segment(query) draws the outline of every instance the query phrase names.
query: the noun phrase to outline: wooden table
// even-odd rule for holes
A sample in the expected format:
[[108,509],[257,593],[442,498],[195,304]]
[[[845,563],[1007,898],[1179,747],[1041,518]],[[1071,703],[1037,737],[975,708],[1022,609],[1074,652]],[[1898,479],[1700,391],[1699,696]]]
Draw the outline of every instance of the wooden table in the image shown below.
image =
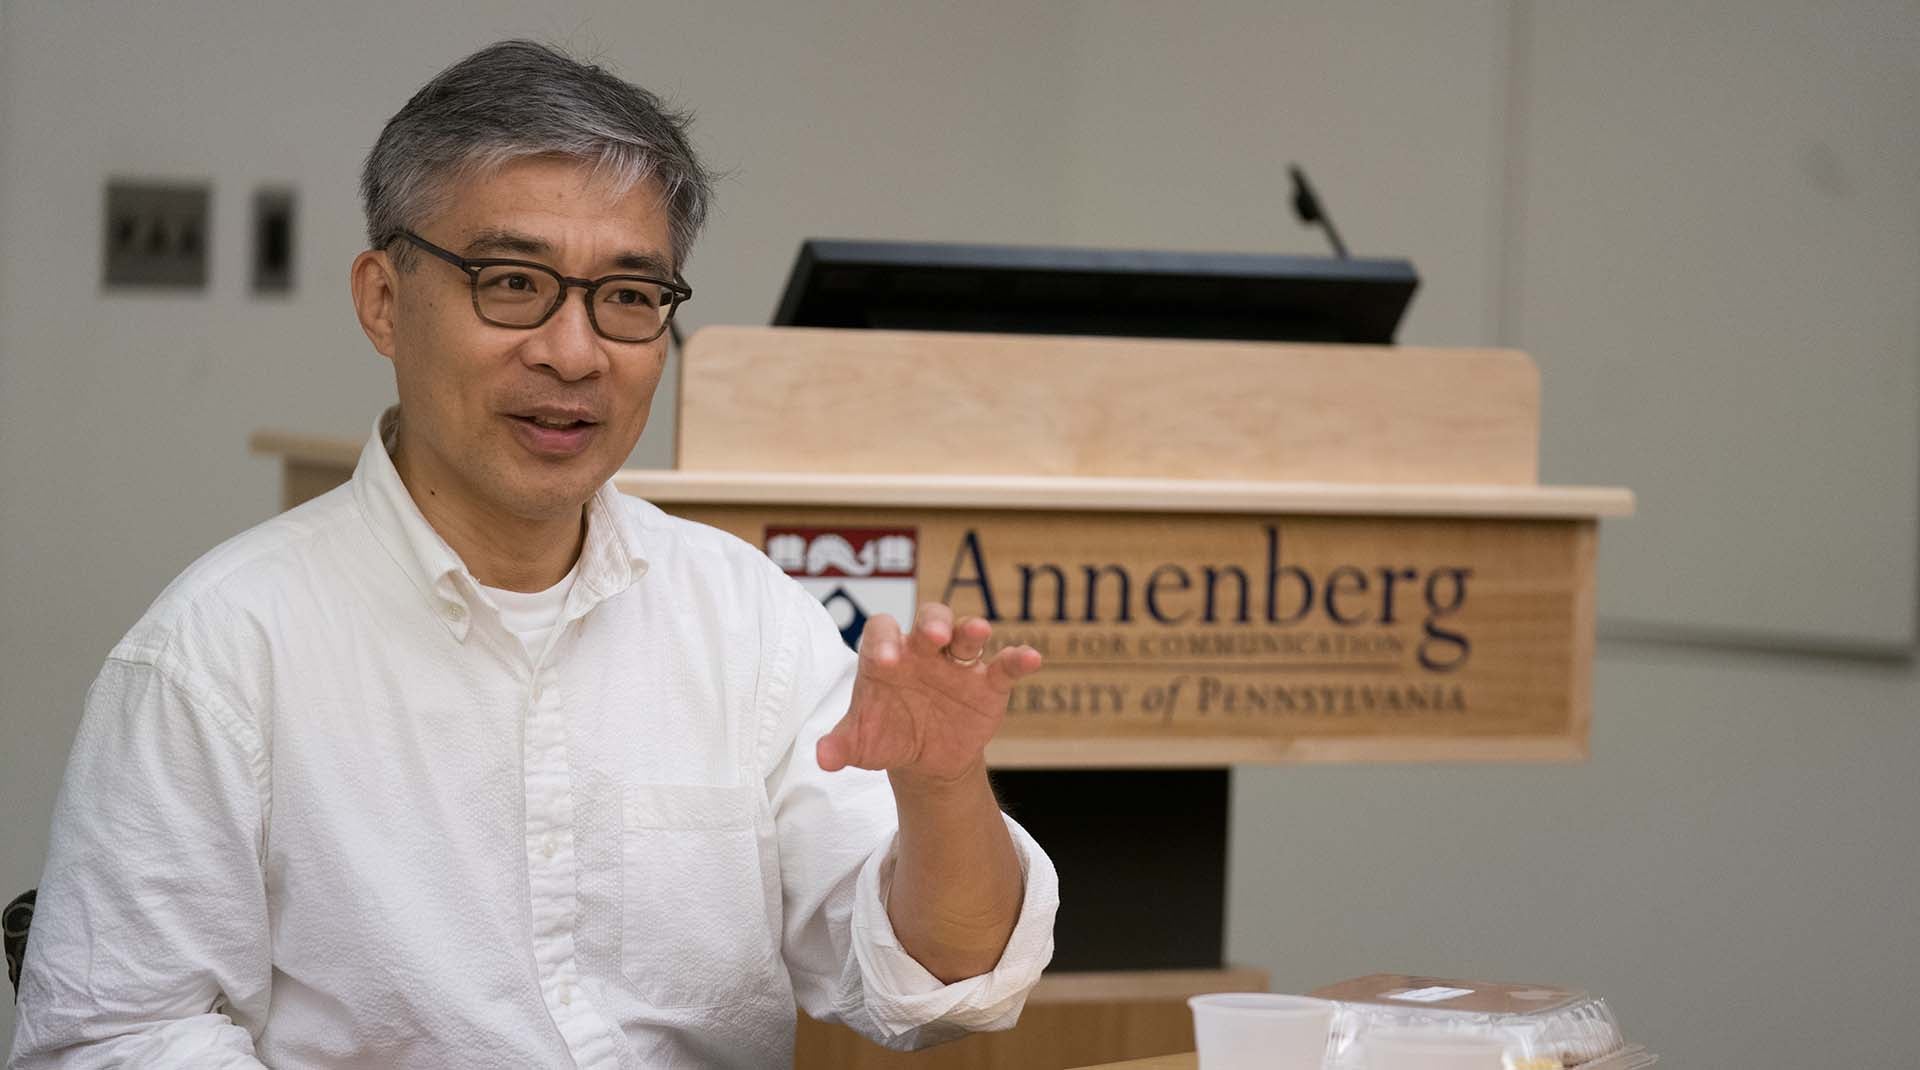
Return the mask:
[[796,1039],[795,1070],[1052,1070],[1088,1066],[1195,1067],[1193,1054],[1160,1054],[1141,1063],[1109,1062],[1148,1053],[1176,1053],[1191,1049],[1195,1042],[1187,997],[1204,992],[1268,990],[1265,971],[1241,968],[1217,971],[1152,971],[1045,975],[1030,997],[1018,1027],[1008,1032],[974,1034],[915,1054],[888,1051],[838,1025],[829,1026],[801,1016]]
[[1081,1068],[1081,1070],[1198,1070],[1197,1053],[1167,1055],[1116,1063],[1101,1064],[1097,1066]]

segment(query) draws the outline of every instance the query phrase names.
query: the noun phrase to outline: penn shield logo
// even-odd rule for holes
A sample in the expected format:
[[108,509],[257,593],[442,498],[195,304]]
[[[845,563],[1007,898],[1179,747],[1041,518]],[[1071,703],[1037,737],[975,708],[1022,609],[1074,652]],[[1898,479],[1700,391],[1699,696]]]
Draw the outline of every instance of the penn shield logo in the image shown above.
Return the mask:
[[867,621],[881,612],[893,615],[905,631],[912,623],[916,609],[917,528],[822,528],[769,526],[766,530],[764,550],[772,561],[823,602],[849,646],[856,648]]

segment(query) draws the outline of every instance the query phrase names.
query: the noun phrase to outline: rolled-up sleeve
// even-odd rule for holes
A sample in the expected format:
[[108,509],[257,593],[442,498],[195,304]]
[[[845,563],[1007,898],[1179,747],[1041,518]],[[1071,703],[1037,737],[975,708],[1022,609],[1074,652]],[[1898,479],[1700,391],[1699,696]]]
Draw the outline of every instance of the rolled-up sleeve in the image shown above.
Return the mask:
[[1025,887],[1020,916],[998,963],[991,972],[944,985],[899,945],[886,908],[894,861],[893,838],[862,867],[855,894],[853,918],[853,947],[861,965],[866,1008],[876,1024],[895,1037],[906,1037],[933,1024],[965,1031],[992,1031],[1012,1028],[1053,951],[1052,927],[1057,907],[1057,878],[1048,856],[1023,828],[1003,815],[1019,856]]
[[971,1032],[1012,1028],[1053,952],[1053,925],[1058,903],[1057,873],[1041,846],[1012,819],[1006,818],[1025,881],[1020,917],[996,967],[985,974],[944,985],[901,947],[885,909],[894,868],[897,815],[890,785],[883,772],[852,769],[824,773],[814,759],[816,741],[831,730],[848,708],[857,661],[820,604],[783,576],[777,578],[781,635],[769,638],[773,652],[767,672],[771,733],[761,741],[773,757],[767,785],[777,827],[783,904],[783,951],[800,1009],[817,1020],[842,1022],[879,1044],[901,1050],[923,1047]]
[[55,809],[49,854],[27,947],[10,1066],[23,1070],[53,1067],[258,1068],[251,1033],[234,1019],[264,1022],[271,974],[262,850],[264,755],[256,738],[231,709],[207,691],[140,661],[117,658],[108,661],[91,691]]

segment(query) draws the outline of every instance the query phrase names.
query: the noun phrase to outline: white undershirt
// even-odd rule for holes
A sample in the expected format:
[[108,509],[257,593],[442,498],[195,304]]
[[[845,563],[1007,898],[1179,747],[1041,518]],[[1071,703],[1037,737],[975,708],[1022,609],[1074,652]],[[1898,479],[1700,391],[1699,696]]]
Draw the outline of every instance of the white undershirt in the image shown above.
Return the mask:
[[573,569],[555,585],[542,591],[527,593],[481,585],[487,597],[499,609],[502,624],[519,639],[531,658],[538,659],[550,635],[558,624],[568,595],[579,571],[577,559]]

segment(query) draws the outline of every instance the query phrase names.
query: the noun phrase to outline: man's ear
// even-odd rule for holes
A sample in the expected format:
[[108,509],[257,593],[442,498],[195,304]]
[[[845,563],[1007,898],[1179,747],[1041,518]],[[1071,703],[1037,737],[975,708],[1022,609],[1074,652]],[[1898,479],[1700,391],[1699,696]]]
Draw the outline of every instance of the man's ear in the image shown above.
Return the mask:
[[359,254],[351,265],[349,282],[350,292],[359,322],[376,351],[392,360],[395,354],[398,269],[388,252],[370,249]]

